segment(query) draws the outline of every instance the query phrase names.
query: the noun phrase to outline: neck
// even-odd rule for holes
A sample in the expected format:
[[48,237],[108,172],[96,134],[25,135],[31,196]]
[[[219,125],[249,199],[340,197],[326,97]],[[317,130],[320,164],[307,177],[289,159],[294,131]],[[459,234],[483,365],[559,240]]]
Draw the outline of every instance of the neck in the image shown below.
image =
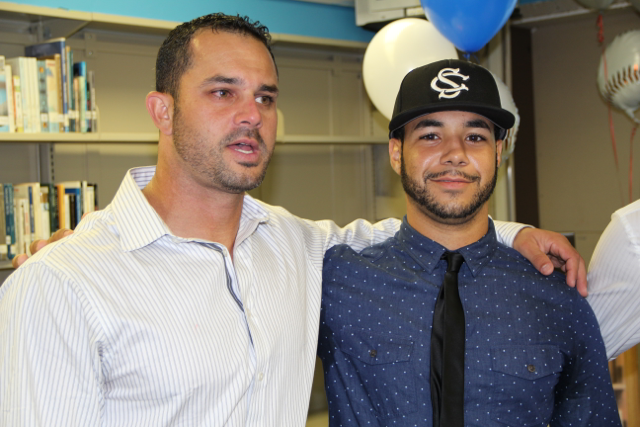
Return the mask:
[[407,196],[407,221],[418,232],[452,251],[471,244],[482,238],[488,231],[488,204],[486,203],[471,217],[460,223],[446,223],[439,219],[433,217],[424,212],[422,207],[418,206],[411,200]]
[[223,244],[232,253],[237,232],[239,227],[243,204],[244,194],[232,194],[197,183],[180,165],[173,165],[159,157],[156,173],[143,192],[148,201],[167,225],[173,234],[179,237],[201,239]]

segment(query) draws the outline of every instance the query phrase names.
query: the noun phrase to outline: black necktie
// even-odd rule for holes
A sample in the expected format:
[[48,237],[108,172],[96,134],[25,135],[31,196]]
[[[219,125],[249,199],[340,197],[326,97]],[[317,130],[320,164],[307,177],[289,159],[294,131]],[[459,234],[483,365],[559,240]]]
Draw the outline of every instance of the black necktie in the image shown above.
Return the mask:
[[464,427],[464,365],[465,343],[465,318],[458,290],[458,272],[464,261],[463,256],[458,253],[446,252],[441,259],[447,259],[448,267],[436,303],[434,313],[431,343],[431,393],[433,412],[433,427]]

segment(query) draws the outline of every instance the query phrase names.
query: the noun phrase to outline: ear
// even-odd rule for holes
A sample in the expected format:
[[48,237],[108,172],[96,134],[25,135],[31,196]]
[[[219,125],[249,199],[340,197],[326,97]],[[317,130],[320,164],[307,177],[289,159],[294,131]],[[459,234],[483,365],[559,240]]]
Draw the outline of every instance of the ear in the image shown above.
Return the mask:
[[501,154],[503,149],[503,140],[497,140],[496,143],[496,152],[497,160],[496,158],[497,166],[500,167],[502,160]]
[[146,107],[155,125],[163,134],[168,135],[172,134],[174,102],[171,95],[155,91],[148,93],[146,99]]
[[398,175],[402,174],[401,173],[401,163],[402,147],[402,143],[399,139],[395,138],[391,138],[389,141],[389,152],[390,162],[391,166]]

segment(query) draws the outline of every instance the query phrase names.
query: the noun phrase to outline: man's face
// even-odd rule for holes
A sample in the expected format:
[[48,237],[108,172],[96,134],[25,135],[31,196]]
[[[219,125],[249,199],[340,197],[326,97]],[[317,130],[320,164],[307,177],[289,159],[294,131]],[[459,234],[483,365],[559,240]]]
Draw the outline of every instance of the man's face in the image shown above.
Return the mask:
[[443,224],[462,224],[474,217],[488,200],[495,186],[500,155],[503,141],[495,141],[493,123],[482,116],[470,112],[447,111],[429,114],[418,118],[405,125],[405,135],[403,148],[398,140],[391,140],[390,147],[393,162],[393,147],[400,150],[399,155],[400,173],[404,189],[408,196],[410,202],[431,219]]
[[240,193],[255,188],[262,182],[275,144],[277,121],[276,103],[278,78],[274,62],[265,46],[259,41],[249,36],[225,32],[213,32],[206,29],[196,33],[191,42],[191,64],[180,80],[178,99],[174,107],[173,126],[173,139],[177,156],[193,178],[201,185],[232,193]]

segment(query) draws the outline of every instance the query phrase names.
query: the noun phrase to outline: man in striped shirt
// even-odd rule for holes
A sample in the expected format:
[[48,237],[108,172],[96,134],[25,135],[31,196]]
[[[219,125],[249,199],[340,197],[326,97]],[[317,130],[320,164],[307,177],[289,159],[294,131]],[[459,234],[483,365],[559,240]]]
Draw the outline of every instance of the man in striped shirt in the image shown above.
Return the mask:
[[[348,243],[358,250],[393,235],[400,223],[395,219],[372,225],[361,219],[342,229],[329,221],[315,222],[298,218],[281,208],[269,206],[244,194],[261,182],[275,144],[278,76],[266,28],[243,18],[215,14],[196,19],[173,30],[159,51],[156,70],[156,90],[147,96],[147,108],[159,132],[158,167],[130,170],[110,206],[84,219],[71,236],[44,249],[14,273],[0,289],[0,426],[301,426],[305,425],[316,352],[321,292],[322,259],[326,250],[337,243]],[[518,234],[519,246],[545,272],[551,274],[552,264],[538,248],[558,247],[556,254],[569,271],[567,282],[584,284],[584,268],[576,252],[555,234],[531,229]],[[510,244],[521,226],[502,223],[503,240]]]

